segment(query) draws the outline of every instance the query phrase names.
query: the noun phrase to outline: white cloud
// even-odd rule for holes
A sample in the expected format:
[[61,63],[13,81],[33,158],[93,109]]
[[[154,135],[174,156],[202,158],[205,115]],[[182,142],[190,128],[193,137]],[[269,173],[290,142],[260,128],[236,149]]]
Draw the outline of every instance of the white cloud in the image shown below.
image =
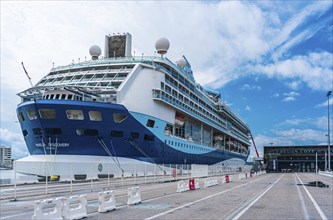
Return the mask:
[[323,137],[325,137],[325,132],[311,129],[298,129],[292,128],[292,129],[280,131],[275,131],[276,134],[293,141],[311,141],[315,140],[316,141],[323,140]]
[[288,87],[294,90],[296,90],[300,87],[301,83],[301,81],[291,81],[293,82],[288,82],[286,83]]
[[245,110],[248,111],[252,111],[252,109],[247,105],[246,104]]
[[286,97],[281,101],[288,102],[295,101],[297,96],[301,95],[300,94],[294,91],[287,93],[285,93],[282,95]]
[[241,90],[257,90],[257,91],[261,90],[261,87],[257,85],[253,85],[245,84],[241,87]]
[[[315,106],[316,108],[321,107],[327,107],[328,105],[328,101],[326,100],[325,102],[318,104]],[[333,98],[330,98],[329,100],[329,104],[332,105],[333,105]]]
[[289,59],[282,60],[277,62],[266,65],[257,65],[254,69],[259,73],[267,75],[271,77],[278,77],[284,79],[301,79],[310,88],[314,90],[327,90],[331,89],[332,85],[332,72],[333,64],[332,62],[333,58],[332,53],[324,52],[314,52],[307,55],[301,56],[295,56]]
[[27,154],[27,149],[21,133],[19,133],[13,132],[7,129],[0,128],[0,134],[1,145],[9,146],[12,147],[12,151],[13,155],[23,156]]

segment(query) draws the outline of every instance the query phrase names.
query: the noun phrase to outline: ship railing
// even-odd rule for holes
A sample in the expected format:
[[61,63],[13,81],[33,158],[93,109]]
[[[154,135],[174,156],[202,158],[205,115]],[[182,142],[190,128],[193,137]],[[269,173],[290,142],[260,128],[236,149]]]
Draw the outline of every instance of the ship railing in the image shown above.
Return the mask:
[[151,64],[151,62],[155,60],[158,61],[162,61],[175,68],[179,68],[169,60],[167,58],[163,58],[158,56],[128,56],[130,57],[126,57],[106,58],[102,58],[95,60],[90,60],[76,63],[74,62],[70,64],[61,66],[54,67],[51,69],[52,73],[54,71],[60,71],[62,70],[80,67],[90,67],[104,65],[116,64],[125,63],[146,63]]

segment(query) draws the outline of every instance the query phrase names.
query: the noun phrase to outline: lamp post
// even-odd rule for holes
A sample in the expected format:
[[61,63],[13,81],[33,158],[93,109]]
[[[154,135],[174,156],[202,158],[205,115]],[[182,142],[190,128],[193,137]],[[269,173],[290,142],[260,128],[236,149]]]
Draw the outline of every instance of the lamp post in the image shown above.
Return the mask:
[[328,170],[331,171],[331,167],[330,154],[330,120],[329,107],[330,109],[329,104],[329,100],[330,96],[332,93],[332,91],[330,91],[327,93],[328,103]]

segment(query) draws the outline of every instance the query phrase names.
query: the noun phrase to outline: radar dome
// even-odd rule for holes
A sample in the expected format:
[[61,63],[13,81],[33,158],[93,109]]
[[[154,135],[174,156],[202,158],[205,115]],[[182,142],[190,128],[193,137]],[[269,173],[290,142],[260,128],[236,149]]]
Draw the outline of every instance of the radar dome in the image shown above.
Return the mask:
[[94,60],[99,58],[97,57],[101,55],[101,48],[99,46],[95,45],[94,45],[90,47],[89,52],[92,57],[93,61]]
[[181,57],[177,59],[176,62],[177,65],[183,68],[185,67],[186,63],[185,59],[182,57]]
[[169,40],[163,37],[163,38],[158,39],[155,44],[155,47],[157,51],[157,53],[162,54],[162,55],[167,53],[168,50],[170,46]]

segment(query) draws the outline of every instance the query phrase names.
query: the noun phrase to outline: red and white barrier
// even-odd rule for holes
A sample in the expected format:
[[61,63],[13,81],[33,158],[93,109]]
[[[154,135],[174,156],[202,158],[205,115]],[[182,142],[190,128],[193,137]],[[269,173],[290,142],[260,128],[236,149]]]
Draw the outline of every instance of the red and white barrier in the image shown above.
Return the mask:
[[206,178],[205,181],[204,185],[205,189],[207,187],[213,186],[218,184],[218,182],[216,178]]
[[189,184],[182,180],[183,181],[178,181],[177,186],[177,192],[184,192],[189,190]]
[[112,190],[109,191],[99,192],[99,198],[98,196],[99,205],[98,212],[106,212],[111,211],[116,209],[115,198],[114,191]]
[[195,179],[195,189],[200,189],[199,180],[197,179]]

